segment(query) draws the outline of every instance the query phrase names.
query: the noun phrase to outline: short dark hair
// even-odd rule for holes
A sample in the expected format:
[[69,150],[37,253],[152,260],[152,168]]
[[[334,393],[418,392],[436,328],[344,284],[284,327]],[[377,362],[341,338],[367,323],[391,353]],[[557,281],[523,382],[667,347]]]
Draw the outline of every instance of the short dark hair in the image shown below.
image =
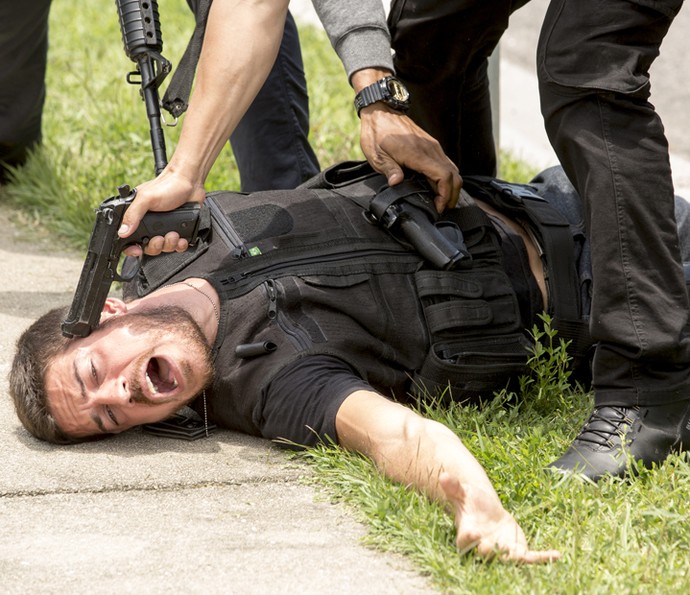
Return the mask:
[[69,436],[60,429],[48,407],[45,383],[45,375],[46,371],[55,358],[66,349],[70,340],[64,337],[61,332],[61,324],[67,313],[67,306],[51,310],[42,316],[23,332],[16,344],[16,351],[9,377],[9,391],[14,403],[16,413],[24,427],[35,437],[56,444],[69,444],[83,441]]

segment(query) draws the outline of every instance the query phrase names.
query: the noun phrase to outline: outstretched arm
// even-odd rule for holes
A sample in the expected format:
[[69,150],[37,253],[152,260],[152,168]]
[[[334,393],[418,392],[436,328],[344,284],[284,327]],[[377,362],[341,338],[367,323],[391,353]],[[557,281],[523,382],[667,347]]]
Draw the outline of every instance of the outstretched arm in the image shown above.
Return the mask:
[[453,432],[442,424],[424,418],[402,405],[392,402],[372,391],[360,390],[352,393],[342,404],[337,414],[336,425],[339,442],[343,447],[357,451],[369,457],[384,474],[394,480],[416,488],[435,500],[445,502],[454,515],[457,532],[456,545],[462,553],[475,547],[479,555],[489,559],[497,555],[500,559],[526,563],[547,562],[560,558],[560,553],[555,550],[537,551],[529,549],[524,533],[510,513],[505,510],[482,467]]

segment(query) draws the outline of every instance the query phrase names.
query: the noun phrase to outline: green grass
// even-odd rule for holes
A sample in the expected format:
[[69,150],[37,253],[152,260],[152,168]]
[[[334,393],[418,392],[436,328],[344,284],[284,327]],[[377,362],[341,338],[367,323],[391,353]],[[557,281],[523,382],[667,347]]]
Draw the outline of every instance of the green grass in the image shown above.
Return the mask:
[[[485,467],[506,507],[515,514],[535,547],[562,549],[564,556],[558,563],[534,567],[484,563],[472,555],[460,557],[453,548],[453,522],[442,510],[419,495],[381,478],[366,459],[331,448],[318,448],[300,456],[316,470],[315,476],[333,498],[347,502],[369,527],[368,542],[378,548],[403,553],[443,591],[463,593],[684,593],[689,590],[690,526],[686,493],[690,493],[690,469],[685,458],[673,456],[658,470],[644,471],[633,481],[606,479],[596,485],[552,476],[543,468],[565,450],[591,408],[591,396],[566,388],[558,344],[543,351],[518,403],[508,403],[503,395],[482,409],[469,407],[423,408],[424,413],[451,426]],[[51,42],[47,100],[44,118],[45,144],[15,176],[15,182],[1,190],[2,198],[21,209],[23,219],[40,230],[49,229],[63,243],[83,250],[92,224],[92,208],[114,193],[118,184],[138,184],[154,175],[146,118],[137,88],[126,84],[124,76],[133,66],[123,52],[113,0],[70,1],[54,0],[51,16]],[[302,42],[311,100],[311,140],[323,167],[341,160],[362,158],[358,143],[358,121],[351,107],[352,94],[341,67],[320,30],[303,29]],[[161,2],[164,55],[176,65],[184,49],[193,24],[184,0]],[[207,190],[238,188],[237,168],[229,150],[225,150],[209,175]],[[524,182],[537,172],[507,155],[501,155],[501,178]],[[166,128],[168,155],[172,154],[180,129]]]
[[687,494],[690,483],[690,470],[686,457],[671,456],[660,469],[642,470],[634,480],[607,478],[596,484],[575,478],[564,478],[547,472],[544,468],[564,451],[591,408],[591,396],[568,386],[563,347],[547,338],[544,346],[536,350],[531,373],[524,381],[520,399],[503,394],[482,408],[453,405],[444,409],[421,403],[418,408],[425,415],[452,427],[486,469],[505,506],[516,516],[534,548],[562,550],[562,560],[543,566],[524,566],[484,562],[472,555],[459,557],[453,546],[454,531],[451,519],[434,503],[381,477],[368,460],[335,447],[322,447],[299,454],[316,468],[315,482],[325,487],[335,500],[347,502],[369,529],[367,541],[371,546],[407,556],[441,591],[451,593],[589,593],[687,593],[690,586],[688,563],[690,552]]

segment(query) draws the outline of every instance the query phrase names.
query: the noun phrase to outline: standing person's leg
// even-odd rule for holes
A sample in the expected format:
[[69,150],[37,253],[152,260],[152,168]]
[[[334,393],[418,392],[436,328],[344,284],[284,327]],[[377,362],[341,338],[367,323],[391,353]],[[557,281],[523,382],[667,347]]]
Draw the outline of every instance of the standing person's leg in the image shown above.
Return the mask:
[[50,0],[33,0],[29,2],[3,1],[0,5],[0,182],[3,177],[2,163],[15,166],[25,162],[29,150],[41,141],[41,126],[43,106],[45,97],[45,78],[48,44],[48,23]]
[[294,188],[320,171],[317,158],[309,143],[309,110],[307,89],[297,28],[292,15],[288,13],[283,38],[277,59],[266,82],[229,139],[240,171],[241,191],[248,192],[273,189]]
[[674,215],[674,195],[667,144],[661,120],[649,101],[649,69],[682,0],[552,0],[543,26],[538,53],[538,69],[542,107],[549,138],[569,178],[585,202],[586,218],[592,253],[593,279],[591,335],[598,343],[593,364],[595,410],[569,450],[552,466],[569,471],[577,469],[595,479],[606,473],[617,475],[626,473],[627,453],[649,465],[663,461],[674,447],[690,446],[690,343],[681,335],[688,318],[688,302],[680,259],[679,243]]
[[413,120],[439,141],[444,151],[459,168],[460,173],[494,175],[496,167],[496,150],[493,137],[489,83],[487,72],[488,59],[508,25],[509,16],[513,11],[526,4],[528,0],[393,0],[388,20],[395,57],[396,73],[410,89],[412,101],[410,115]]

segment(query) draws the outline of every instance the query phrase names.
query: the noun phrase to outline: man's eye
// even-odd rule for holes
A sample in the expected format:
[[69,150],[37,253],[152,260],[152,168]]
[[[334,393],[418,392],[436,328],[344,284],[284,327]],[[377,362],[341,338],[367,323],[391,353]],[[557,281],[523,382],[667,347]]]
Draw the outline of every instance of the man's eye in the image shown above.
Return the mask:
[[93,363],[93,361],[90,362],[91,374],[92,378],[96,381],[98,381],[98,378],[96,369]]
[[115,425],[119,425],[117,420],[110,406],[106,406],[105,409],[106,413],[109,418]]

